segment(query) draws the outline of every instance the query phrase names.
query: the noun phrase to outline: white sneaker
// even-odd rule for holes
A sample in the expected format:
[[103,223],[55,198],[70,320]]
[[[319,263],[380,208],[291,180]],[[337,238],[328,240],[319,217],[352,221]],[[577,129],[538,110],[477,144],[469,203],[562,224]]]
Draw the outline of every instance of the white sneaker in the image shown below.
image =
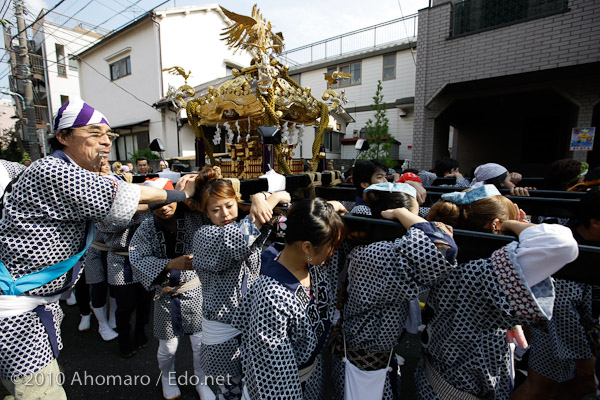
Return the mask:
[[181,398],[181,393],[179,388],[177,384],[169,385],[169,379],[168,375],[162,374],[161,379],[163,396],[165,400],[173,400]]
[[197,384],[199,385],[196,385],[196,390],[201,400],[215,400],[216,398],[215,394],[214,393],[210,388],[208,385],[201,384]]
[[70,306],[77,304],[77,302],[75,296],[74,291],[72,291],[69,298],[66,299],[66,304]]
[[81,320],[79,324],[78,329],[81,332],[87,331],[90,329],[91,319],[91,312],[90,314],[81,316]]

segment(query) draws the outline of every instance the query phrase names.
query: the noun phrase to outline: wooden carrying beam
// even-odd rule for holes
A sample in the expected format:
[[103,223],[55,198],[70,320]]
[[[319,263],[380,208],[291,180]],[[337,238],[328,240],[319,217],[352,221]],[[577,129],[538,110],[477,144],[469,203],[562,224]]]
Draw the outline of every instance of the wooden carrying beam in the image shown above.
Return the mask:
[[[454,239],[459,247],[458,260],[461,263],[480,258],[489,258],[494,251],[511,242],[517,240],[515,236],[500,235],[483,232],[478,232],[458,229],[454,229]],[[364,244],[380,241],[390,241],[402,236],[406,231],[401,224],[395,221],[383,220],[358,216],[345,215],[343,218],[350,233],[349,239]],[[575,281],[589,284],[600,285],[600,271],[597,267],[600,259],[600,247],[579,245],[579,256],[576,260],[564,267],[553,276],[557,278]]]
[[[535,197],[505,196],[518,205],[529,215],[538,216],[568,218],[572,218],[576,216],[576,212],[580,199],[553,198]],[[316,195],[327,200],[354,201],[356,196],[356,191],[354,188],[340,187],[316,187]],[[427,191],[427,201],[426,205],[431,205],[437,201],[444,192],[440,191]]]
[[[562,198],[573,199],[578,199],[585,195],[586,192],[565,191],[551,190],[528,190],[530,197]],[[425,186],[424,188],[429,192],[437,192],[448,193],[457,191],[460,192],[468,189],[464,187],[442,186]],[[510,189],[500,189],[501,194],[506,195],[510,195]]]
[[[259,192],[268,190],[268,181],[264,178],[255,178],[251,179],[240,179],[240,192],[243,199],[249,199],[251,195]],[[307,187],[311,184],[311,180],[309,174],[295,174],[293,175],[284,175],[286,179],[286,190],[290,191]],[[325,186],[329,185],[335,178],[335,173],[331,171],[325,171],[321,173],[321,184]]]

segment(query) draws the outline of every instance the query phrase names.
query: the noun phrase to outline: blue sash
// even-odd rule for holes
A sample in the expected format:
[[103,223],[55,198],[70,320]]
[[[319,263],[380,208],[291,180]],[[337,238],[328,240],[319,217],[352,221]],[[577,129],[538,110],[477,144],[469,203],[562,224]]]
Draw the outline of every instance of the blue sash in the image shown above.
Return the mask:
[[88,223],[86,242],[81,251],[68,259],[43,269],[23,276],[17,279],[13,279],[5,265],[0,260],[0,288],[5,295],[12,295],[16,296],[28,291],[42,286],[63,275],[73,268],[90,246],[94,239],[95,227],[93,221]]

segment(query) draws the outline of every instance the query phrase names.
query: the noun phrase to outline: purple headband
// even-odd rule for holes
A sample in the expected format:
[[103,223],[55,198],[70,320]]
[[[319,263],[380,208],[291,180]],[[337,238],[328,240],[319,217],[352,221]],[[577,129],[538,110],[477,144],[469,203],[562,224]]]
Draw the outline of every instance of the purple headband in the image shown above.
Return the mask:
[[80,99],[73,99],[64,104],[58,111],[54,120],[54,131],[58,131],[64,129],[80,127],[92,124],[98,124],[102,123],[110,125],[104,115]]

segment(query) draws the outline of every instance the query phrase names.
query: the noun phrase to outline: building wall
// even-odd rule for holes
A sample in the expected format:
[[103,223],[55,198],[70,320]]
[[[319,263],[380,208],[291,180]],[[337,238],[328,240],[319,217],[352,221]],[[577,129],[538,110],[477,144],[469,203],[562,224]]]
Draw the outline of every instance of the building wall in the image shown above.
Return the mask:
[[[191,70],[191,75],[188,79],[188,86],[200,83],[227,76],[226,59],[242,67],[250,66],[250,57],[248,53],[242,51],[235,54],[227,48],[226,44],[221,38],[222,29],[228,26],[216,6],[193,6],[161,10],[156,10],[157,20],[160,25],[161,63],[161,68],[169,68],[175,66],[179,66],[185,69],[187,74]],[[164,111],[167,119],[163,125],[163,140],[168,148],[165,157],[187,156],[195,154],[195,137],[192,128],[187,124],[178,133],[173,111]],[[169,86],[178,87],[184,84],[184,78],[179,75],[174,75],[168,72],[162,72],[162,90],[165,95]],[[179,145],[175,146],[176,142],[179,135]]]
[[[209,10],[197,7],[182,7],[172,9],[156,10],[157,20],[160,24],[160,40],[163,45],[161,49],[161,55],[162,69],[180,65],[187,71],[192,70],[188,83],[196,84],[227,75],[225,60],[229,60],[243,67],[248,67],[251,59],[247,52],[239,52],[235,54],[227,48],[225,41],[221,40],[221,34],[228,25],[220,14],[212,8]],[[163,72],[163,90],[166,94],[169,84],[178,87],[184,83],[184,79],[178,75],[174,75]]]
[[181,128],[178,137],[175,113],[167,109],[157,110],[151,106],[165,96],[169,85],[178,87],[184,84],[184,77],[163,72],[162,68],[177,66],[184,68],[186,72],[191,71],[191,75],[188,79],[188,85],[193,86],[199,82],[206,82],[226,75],[226,59],[242,66],[248,66],[250,58],[246,53],[233,54],[219,36],[226,22],[214,6],[198,6],[159,10],[155,10],[154,23],[150,18],[129,27],[83,54],[86,61],[109,77],[109,64],[129,55],[131,59],[131,74],[111,82],[98,76],[90,67],[82,64],[80,81],[84,98],[105,113],[113,126],[122,126],[149,120],[149,141],[158,138],[162,140],[167,150],[162,155],[167,158],[189,155],[194,153],[194,137],[192,129],[187,126]]
[[6,130],[14,129],[15,125],[15,119],[10,117],[15,116],[15,107],[13,104],[12,100],[8,99],[0,99],[0,132],[4,132]]
[[[370,52],[366,52],[361,62],[361,84],[342,88],[334,89],[338,93],[345,91],[348,103],[344,106],[355,121],[346,125],[345,138],[352,138],[354,130],[361,130],[369,118],[373,118],[374,114],[373,110],[361,111],[356,111],[355,108],[368,107],[373,103],[373,98],[377,89],[377,82],[382,79],[383,69],[383,55],[369,56]],[[397,99],[414,96],[415,90],[415,62],[412,55],[415,50],[407,49],[396,52],[396,78],[382,81],[382,92],[384,103],[394,103]],[[389,121],[389,131],[392,136],[401,143],[397,157],[401,159],[410,159],[412,155],[409,146],[412,146],[413,128],[412,106],[406,108],[407,116],[400,117],[398,108],[390,108],[385,111]],[[318,68],[302,72],[300,80],[303,87],[310,87],[313,95],[319,99],[326,88],[326,82],[323,76],[329,66],[345,64],[348,62],[342,57],[326,65],[320,64]],[[339,157],[354,159],[355,152],[344,148],[349,146],[342,146],[343,152]],[[289,73],[294,75],[294,68]]]
[[[47,83],[46,92],[49,99],[48,105],[50,118],[56,113],[61,106],[61,95],[70,98],[77,98],[81,97],[79,81],[79,70],[76,66],[79,62],[69,60],[69,55],[78,53],[98,39],[100,35],[95,33],[68,29],[59,26],[48,22],[44,22],[34,36],[37,49],[40,45],[46,61],[46,75]],[[59,74],[56,48],[56,44],[64,46],[64,62],[66,66],[66,76]]]
[[[150,140],[159,137],[167,143],[161,133],[163,126],[163,118],[161,113],[152,107],[153,103],[162,96],[162,87],[160,65],[160,56],[158,36],[158,26],[149,18],[135,25],[135,29],[130,29],[107,40],[82,55],[86,62],[80,64],[80,81],[82,98],[104,113],[113,127],[135,124],[142,121],[150,120]],[[131,67],[131,74],[112,81],[110,79],[110,69],[109,65],[128,56],[130,57]]]
[[[592,0],[570,0],[569,11],[541,18],[457,38],[449,38],[452,6],[450,2],[434,1],[433,7],[419,10],[419,51],[416,80],[414,143],[414,164],[422,168],[429,168],[436,159],[434,137],[435,117],[449,105],[437,98],[448,84],[556,69],[600,61],[600,29],[597,29],[600,16],[600,2]],[[594,105],[583,105],[589,109]]]

